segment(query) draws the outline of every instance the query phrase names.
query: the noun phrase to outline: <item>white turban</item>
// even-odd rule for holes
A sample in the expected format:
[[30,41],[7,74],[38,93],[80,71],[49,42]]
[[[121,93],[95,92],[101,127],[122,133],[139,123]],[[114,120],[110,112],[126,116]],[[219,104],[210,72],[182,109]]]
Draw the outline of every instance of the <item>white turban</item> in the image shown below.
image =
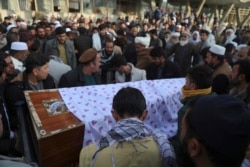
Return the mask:
[[228,32],[233,33],[235,31],[231,28],[229,28],[226,30],[226,34]]
[[136,37],[135,39],[135,43],[139,43],[143,45],[147,48],[149,47],[150,41],[150,37],[148,36],[144,37]]

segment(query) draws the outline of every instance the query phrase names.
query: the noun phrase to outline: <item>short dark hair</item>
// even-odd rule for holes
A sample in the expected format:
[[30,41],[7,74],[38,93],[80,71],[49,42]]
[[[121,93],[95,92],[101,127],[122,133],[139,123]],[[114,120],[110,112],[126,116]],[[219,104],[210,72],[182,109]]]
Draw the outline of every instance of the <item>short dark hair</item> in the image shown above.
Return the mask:
[[107,28],[107,25],[105,24],[101,24],[98,26],[98,30],[100,30],[100,31]]
[[200,54],[205,60],[206,56],[206,55],[209,51],[210,47],[207,47],[203,48],[200,52]]
[[203,33],[207,35],[208,37],[209,33],[207,30],[202,29],[201,28],[200,33]]
[[151,34],[157,35],[157,30],[155,29],[153,29],[148,32]]
[[18,41],[19,35],[18,33],[14,32],[9,32],[6,36],[7,43],[11,44],[12,42],[17,41]]
[[220,55],[213,53],[210,51],[208,52],[210,52],[212,57],[217,57],[217,58],[220,62],[224,61],[225,57],[224,55]]
[[145,98],[140,90],[132,87],[128,87],[120,89],[114,97],[113,100],[113,104],[112,106],[114,110],[118,113],[121,118],[124,118],[124,115],[141,117],[146,108],[146,102]]
[[154,47],[150,52],[150,56],[153,57],[159,57],[164,56],[165,58],[165,54],[163,49],[161,48],[163,47],[156,46],[158,47]]
[[32,26],[27,26],[27,29],[28,31],[32,30],[36,30],[36,28]]
[[59,27],[55,29],[55,34],[58,35],[66,33],[66,29],[63,27]]
[[38,52],[34,52],[30,54],[27,57],[25,65],[26,69],[25,71],[27,74],[31,73],[34,68],[40,67],[44,65],[49,62],[50,59],[49,56]]
[[198,66],[191,67],[187,72],[187,74],[191,81],[196,85],[197,89],[204,89],[208,88],[212,86],[212,75],[213,71],[209,66],[205,65],[196,65]]
[[87,29],[83,27],[79,27],[78,30],[78,32],[82,35],[84,35],[87,31]]
[[242,61],[237,61],[237,62],[233,64],[233,66],[235,65],[239,65],[238,74],[244,74],[245,76],[246,82],[249,83],[250,83],[250,61],[248,60],[240,60]]
[[52,30],[52,27],[51,29],[50,25],[47,24],[45,27],[45,29],[48,28]]
[[97,27],[93,27],[92,29],[92,33],[95,29],[96,30],[98,31],[98,28]]
[[106,43],[113,43],[114,46],[114,41],[111,39],[107,37],[108,38],[105,38],[104,46],[106,46]]
[[38,30],[39,29],[44,29],[45,31],[45,27],[41,25],[40,25],[35,28],[36,30],[37,32]]
[[4,69],[7,65],[5,61],[5,58],[9,57],[9,55],[2,51],[0,51],[0,74],[1,76],[4,71]]

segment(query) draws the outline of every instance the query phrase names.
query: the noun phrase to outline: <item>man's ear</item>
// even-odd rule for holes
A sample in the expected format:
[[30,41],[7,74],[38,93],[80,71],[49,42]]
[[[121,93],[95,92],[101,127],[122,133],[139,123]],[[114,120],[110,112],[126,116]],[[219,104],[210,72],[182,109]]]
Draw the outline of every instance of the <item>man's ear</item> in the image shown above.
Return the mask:
[[118,113],[113,109],[111,111],[112,116],[115,120],[116,121],[120,120],[121,119]]
[[140,118],[141,121],[143,121],[147,118],[148,114],[148,110],[145,109],[143,112],[142,116]]
[[37,76],[38,74],[39,69],[37,68],[33,68],[32,71],[33,75]]
[[188,143],[188,149],[190,157],[193,158],[197,156],[201,153],[201,145],[198,141],[197,139],[193,138],[189,140]]
[[196,88],[197,88],[195,83],[191,83],[191,88],[192,90],[196,90]]

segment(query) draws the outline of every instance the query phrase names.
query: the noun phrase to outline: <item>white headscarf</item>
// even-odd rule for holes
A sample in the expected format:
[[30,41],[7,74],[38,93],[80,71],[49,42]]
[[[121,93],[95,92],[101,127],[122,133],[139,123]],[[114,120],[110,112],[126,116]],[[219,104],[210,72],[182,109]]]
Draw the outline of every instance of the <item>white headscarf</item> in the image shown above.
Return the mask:
[[[190,43],[194,44],[195,45],[201,41],[199,32],[198,31],[194,31],[192,34],[192,37],[190,39]],[[196,33],[197,37],[196,39],[193,39],[193,35],[195,35]]]

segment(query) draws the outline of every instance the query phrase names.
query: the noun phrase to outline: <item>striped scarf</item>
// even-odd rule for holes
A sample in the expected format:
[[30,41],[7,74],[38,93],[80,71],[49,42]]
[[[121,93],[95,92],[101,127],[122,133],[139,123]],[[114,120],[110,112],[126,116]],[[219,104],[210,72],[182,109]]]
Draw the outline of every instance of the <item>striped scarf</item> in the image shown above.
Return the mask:
[[[151,136],[147,130],[147,129],[142,121],[141,121],[137,118],[127,118],[129,119],[124,119],[120,120],[110,131],[109,130],[106,136],[101,138],[97,146],[97,150],[94,155],[93,158],[93,162],[96,159],[98,152],[105,148],[110,146],[111,145],[116,142],[119,142],[130,141],[134,139],[138,139],[146,137]],[[176,167],[177,165],[176,166],[175,154],[172,147],[169,142],[166,136],[160,133],[157,133],[153,134],[154,139],[157,143],[160,150],[162,161],[162,166],[165,167]],[[113,167],[116,165],[113,162]]]

